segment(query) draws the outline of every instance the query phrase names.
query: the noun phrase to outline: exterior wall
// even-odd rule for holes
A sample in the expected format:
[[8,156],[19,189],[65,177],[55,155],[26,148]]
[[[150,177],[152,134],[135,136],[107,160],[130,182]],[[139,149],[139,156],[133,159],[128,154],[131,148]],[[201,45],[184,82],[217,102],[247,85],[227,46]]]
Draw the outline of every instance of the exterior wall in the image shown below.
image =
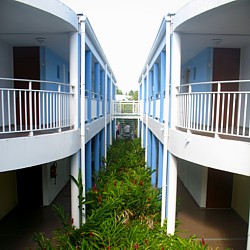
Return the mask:
[[178,159],[178,175],[184,185],[197,203],[200,207],[206,207],[206,196],[207,188],[206,190],[207,182],[207,168],[204,167],[196,164]]
[[[206,48],[206,49],[202,51],[182,66],[182,84],[193,83],[197,82],[210,81],[212,80],[212,67],[213,59],[212,54],[213,56],[213,52],[212,48]],[[186,77],[187,70],[189,70],[190,74],[189,73],[190,79],[186,79],[187,75]],[[207,91],[204,89],[202,89],[202,91]]]
[[17,193],[16,176],[16,172],[14,171],[9,171],[11,172],[0,173],[0,205],[1,203],[0,210],[0,219],[1,219],[16,206],[18,202],[17,197]]
[[[69,175],[70,175],[70,157],[63,159],[48,163],[43,165],[42,176],[43,174],[43,205],[45,206],[50,204],[65,185],[69,180],[70,179]],[[56,179],[50,177],[51,166],[56,162],[57,166],[57,174]]]
[[232,208],[247,222],[249,222],[249,214],[250,194],[250,177],[239,175],[234,175],[234,181],[233,179],[234,186],[233,184],[232,204]]

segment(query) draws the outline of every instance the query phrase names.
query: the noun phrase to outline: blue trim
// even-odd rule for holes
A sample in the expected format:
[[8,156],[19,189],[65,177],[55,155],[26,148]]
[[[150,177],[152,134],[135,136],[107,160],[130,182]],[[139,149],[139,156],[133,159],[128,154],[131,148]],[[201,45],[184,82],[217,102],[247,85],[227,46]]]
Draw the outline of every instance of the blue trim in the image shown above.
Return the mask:
[[100,92],[100,82],[101,78],[100,65],[99,63],[95,63],[95,83],[94,90],[95,88],[94,92],[96,93],[97,97],[97,118],[99,118],[99,108]]
[[162,188],[162,182],[163,166],[163,145],[159,140],[158,145],[158,150],[159,148],[158,153],[158,188]]
[[157,63],[154,63],[153,68],[153,93],[154,91],[153,96],[153,118],[156,118],[156,102],[158,91],[158,85],[159,79],[158,75],[159,71],[159,67]]
[[85,58],[85,85],[87,93],[88,101],[88,114],[87,119],[90,124],[91,120],[91,100],[92,82],[92,52],[90,50],[85,52],[86,53]]
[[86,153],[85,161],[86,177],[86,190],[87,190],[92,187],[92,156],[91,147],[92,142],[91,140],[86,144],[85,145],[85,155]]
[[156,180],[157,172],[156,174],[157,164],[157,140],[156,136],[152,133],[152,171],[156,171],[154,172],[153,172],[151,181],[153,186],[156,186]]
[[166,52],[164,51],[162,51],[160,57],[161,62],[160,67],[161,68],[160,73],[160,85],[161,83],[160,92],[160,122],[163,123],[164,109],[164,94],[166,87],[165,88],[166,82]]
[[94,167],[96,174],[99,170],[100,162],[100,135],[99,133],[97,134],[96,135],[94,139]]

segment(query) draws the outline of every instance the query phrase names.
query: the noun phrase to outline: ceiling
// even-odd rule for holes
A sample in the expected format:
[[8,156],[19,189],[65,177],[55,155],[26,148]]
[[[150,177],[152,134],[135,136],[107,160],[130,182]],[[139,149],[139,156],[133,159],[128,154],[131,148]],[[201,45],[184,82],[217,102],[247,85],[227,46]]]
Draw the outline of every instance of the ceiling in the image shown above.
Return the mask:
[[184,63],[196,54],[197,54],[202,50],[207,47],[239,48],[241,48],[250,44],[250,0],[238,0],[208,11],[199,15],[197,15],[180,24],[175,30],[181,33],[182,53],[182,62]]
[[[1,12],[0,19],[0,40],[4,42],[13,46],[45,46],[49,48],[54,51],[63,58],[67,59],[69,54],[69,32],[75,31],[75,27],[71,24],[63,19],[55,15],[50,13],[20,2],[12,0],[0,0],[0,8]],[[49,0],[48,3],[49,6]]]

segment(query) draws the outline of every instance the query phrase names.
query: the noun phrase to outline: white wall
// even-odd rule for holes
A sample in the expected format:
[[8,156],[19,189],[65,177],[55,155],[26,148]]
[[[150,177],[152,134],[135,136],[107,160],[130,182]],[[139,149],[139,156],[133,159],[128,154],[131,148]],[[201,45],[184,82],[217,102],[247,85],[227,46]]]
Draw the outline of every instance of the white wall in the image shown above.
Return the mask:
[[[247,46],[241,49],[241,56],[240,75],[240,79],[243,80],[250,80],[250,69],[249,71],[250,65],[250,45]],[[245,83],[241,83],[239,89],[241,91],[250,91],[250,83],[244,84]],[[246,117],[246,121],[249,121],[250,117],[250,111],[248,108],[248,112]],[[244,96],[242,99],[242,107],[244,107]],[[243,118],[244,116],[243,112],[242,114],[241,112],[240,117]],[[243,124],[243,119],[241,119],[241,127]],[[248,97],[248,107],[249,105],[249,95]],[[249,125],[247,122],[247,126],[249,127]]]
[[56,179],[50,177],[50,171],[51,167],[54,163],[55,162],[51,162],[43,165],[43,205],[46,206],[51,204],[51,203],[69,180],[70,168],[70,157],[56,161],[57,165],[57,175]]
[[178,159],[178,175],[184,185],[197,203],[200,207],[206,207],[206,198],[207,188],[206,190],[207,184],[207,168],[200,166],[196,164]]

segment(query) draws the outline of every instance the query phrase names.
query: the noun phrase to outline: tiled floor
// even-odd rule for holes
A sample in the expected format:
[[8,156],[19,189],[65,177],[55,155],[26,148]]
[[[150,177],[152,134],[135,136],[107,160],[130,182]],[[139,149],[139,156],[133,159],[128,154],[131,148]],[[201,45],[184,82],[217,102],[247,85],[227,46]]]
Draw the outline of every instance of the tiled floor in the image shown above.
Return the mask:
[[179,203],[177,215],[177,218],[180,223],[178,228],[180,232],[179,235],[185,237],[191,235],[195,235],[200,238],[204,238],[206,243],[214,250],[217,246],[220,250],[228,248],[235,250],[246,250],[246,241],[248,226],[246,222],[237,214],[233,210],[229,209],[200,209],[181,182],[179,180],[178,185],[178,197]]
[[[183,238],[194,234],[200,237],[204,237],[205,242],[215,250],[218,245],[220,250],[228,248],[236,250],[246,250],[247,223],[242,220],[233,210],[207,210],[199,208],[184,187],[180,181],[178,184],[178,198],[180,202],[178,209],[177,217],[180,223],[178,227],[179,233]],[[60,222],[50,206],[27,212],[14,210],[0,222],[0,250],[27,250],[35,249],[35,245],[31,238],[34,232],[46,232],[46,236],[50,237],[54,229],[60,227]],[[66,211],[70,212],[70,185],[67,185],[55,200],[55,204],[61,203],[65,206]]]

